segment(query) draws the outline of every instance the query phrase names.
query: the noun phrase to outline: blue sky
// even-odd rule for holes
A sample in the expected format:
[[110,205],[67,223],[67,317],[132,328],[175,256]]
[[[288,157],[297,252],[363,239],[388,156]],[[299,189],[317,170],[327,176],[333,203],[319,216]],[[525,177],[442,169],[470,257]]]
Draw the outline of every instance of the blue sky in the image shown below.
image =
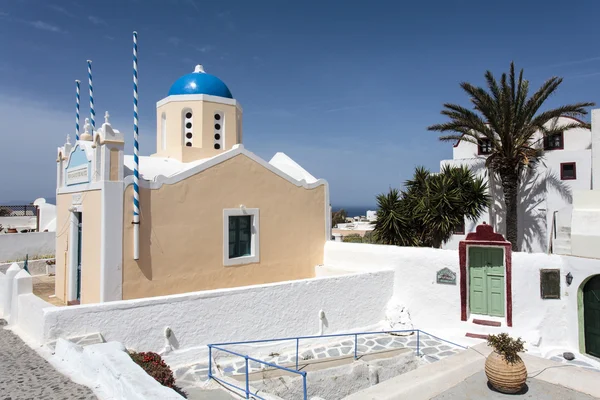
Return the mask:
[[555,74],[566,79],[547,106],[580,101],[599,101],[600,55],[597,21],[600,5],[598,1],[579,1],[576,8],[557,1],[503,1],[457,0],[409,2],[391,1],[285,1],[117,0],[93,1],[29,0],[0,0],[0,159],[4,168],[0,176],[0,203],[54,195],[56,149],[74,129],[74,79],[82,80],[82,114],[88,114],[86,58],[93,60],[97,121],[108,109],[114,127],[126,133],[128,154],[132,150],[131,31],[139,31],[140,150],[145,156],[155,152],[155,102],[166,96],[172,82],[201,62],[209,72],[223,79],[244,109],[244,145],[267,161],[276,151],[284,151],[314,175],[329,180],[333,205],[374,206],[376,194],[401,185],[419,164],[438,171],[440,159],[452,158],[452,144],[439,142],[435,133],[426,131],[427,126],[444,120],[439,114],[444,102],[468,103],[458,85],[462,80],[482,85],[486,68],[501,74],[513,59],[534,87]]

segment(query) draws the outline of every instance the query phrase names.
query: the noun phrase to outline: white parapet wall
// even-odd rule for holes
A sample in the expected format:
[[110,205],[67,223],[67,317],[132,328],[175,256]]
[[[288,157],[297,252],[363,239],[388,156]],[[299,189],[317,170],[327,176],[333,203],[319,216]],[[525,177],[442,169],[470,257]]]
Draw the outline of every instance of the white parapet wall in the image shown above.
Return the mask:
[[83,348],[71,342],[59,339],[56,345],[56,350],[50,361],[62,372],[68,375],[76,382],[93,388],[103,396],[99,398],[114,399],[143,400],[176,400],[184,398],[171,389],[163,386],[136,364],[127,353],[125,348],[121,343],[113,342],[90,345]]
[[165,346],[164,329],[169,326],[173,334],[171,342],[175,349],[193,348],[211,343],[298,336],[319,334],[321,320],[320,311],[324,311],[327,323],[323,333],[341,332],[375,326],[385,318],[385,308],[392,295],[393,287],[392,283],[393,271],[381,271],[370,273],[363,273],[207,291],[142,299],[119,301],[97,304],[66,307],[44,308],[43,313],[43,333],[39,343],[100,332],[106,340],[121,342],[129,348],[141,351],[161,351]]
[[[324,266],[318,270],[321,275],[331,276],[337,273],[378,271],[384,269],[394,270],[394,298],[407,307],[415,327],[445,334],[462,335],[478,327],[470,323],[461,321],[459,255],[457,250],[448,250],[349,243],[328,242],[325,247]],[[541,253],[512,253],[512,297],[513,327],[508,329],[504,323],[502,329],[538,345],[542,352],[554,349],[569,349],[576,352],[580,347],[581,333],[578,324],[579,313],[578,297],[584,283],[592,276],[600,273],[600,260],[569,256],[548,255]],[[540,274],[541,269],[560,270],[561,299],[541,299]],[[436,273],[443,268],[448,268],[457,274],[456,285],[436,284]],[[566,282],[566,275],[570,272],[574,278],[570,286]]]
[[49,255],[53,256],[55,252],[56,232],[32,232],[28,233],[0,234],[0,262],[22,260],[28,255],[30,259]]

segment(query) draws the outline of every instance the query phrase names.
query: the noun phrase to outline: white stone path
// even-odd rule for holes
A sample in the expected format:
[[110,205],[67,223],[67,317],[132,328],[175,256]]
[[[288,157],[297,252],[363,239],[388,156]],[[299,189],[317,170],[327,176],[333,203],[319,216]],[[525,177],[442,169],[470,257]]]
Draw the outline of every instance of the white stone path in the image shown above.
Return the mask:
[[[357,350],[358,358],[362,355],[381,351],[408,348],[416,351],[417,343],[417,333],[407,336],[398,336],[390,334],[377,334],[358,336]],[[345,356],[354,354],[354,335],[346,338],[331,338],[330,342],[312,346],[300,343],[299,364],[306,360]],[[424,333],[419,334],[421,359],[423,363],[432,363],[457,353],[463,349],[436,339]],[[175,377],[178,385],[184,389],[203,385],[208,379],[208,364],[204,362],[175,370]],[[222,374],[229,376],[241,374],[245,374],[245,360],[240,357],[236,357],[221,351],[213,350],[213,355],[217,357],[215,362]],[[272,354],[266,357],[255,356],[254,358],[288,368],[295,369],[296,354],[295,349],[284,354]],[[254,361],[249,361],[249,373],[272,368]],[[245,353],[230,346],[225,348],[243,354]],[[305,338],[304,343],[311,341]]]

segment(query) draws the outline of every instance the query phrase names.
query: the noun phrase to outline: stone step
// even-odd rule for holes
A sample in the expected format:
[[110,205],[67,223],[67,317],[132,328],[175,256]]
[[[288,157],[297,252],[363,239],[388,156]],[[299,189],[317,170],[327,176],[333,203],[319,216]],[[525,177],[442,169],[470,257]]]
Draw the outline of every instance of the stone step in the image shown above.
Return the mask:
[[465,336],[471,338],[487,340],[487,339],[489,335],[485,334],[469,333],[469,332],[465,334]]
[[493,321],[480,319],[474,319],[473,318],[472,323],[479,325],[490,326],[496,327],[500,327],[501,326],[501,322],[497,321]]

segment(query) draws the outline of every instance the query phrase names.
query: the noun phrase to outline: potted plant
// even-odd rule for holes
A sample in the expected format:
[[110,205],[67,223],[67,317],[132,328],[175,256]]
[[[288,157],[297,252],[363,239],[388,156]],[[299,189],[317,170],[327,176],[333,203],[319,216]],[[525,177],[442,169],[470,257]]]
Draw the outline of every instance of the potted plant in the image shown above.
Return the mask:
[[497,335],[488,335],[487,344],[495,350],[487,357],[485,364],[485,373],[492,387],[500,392],[509,394],[516,393],[522,390],[525,384],[527,376],[527,371],[524,363],[518,354],[524,351],[524,342],[519,338],[515,340],[506,333],[501,333]]

